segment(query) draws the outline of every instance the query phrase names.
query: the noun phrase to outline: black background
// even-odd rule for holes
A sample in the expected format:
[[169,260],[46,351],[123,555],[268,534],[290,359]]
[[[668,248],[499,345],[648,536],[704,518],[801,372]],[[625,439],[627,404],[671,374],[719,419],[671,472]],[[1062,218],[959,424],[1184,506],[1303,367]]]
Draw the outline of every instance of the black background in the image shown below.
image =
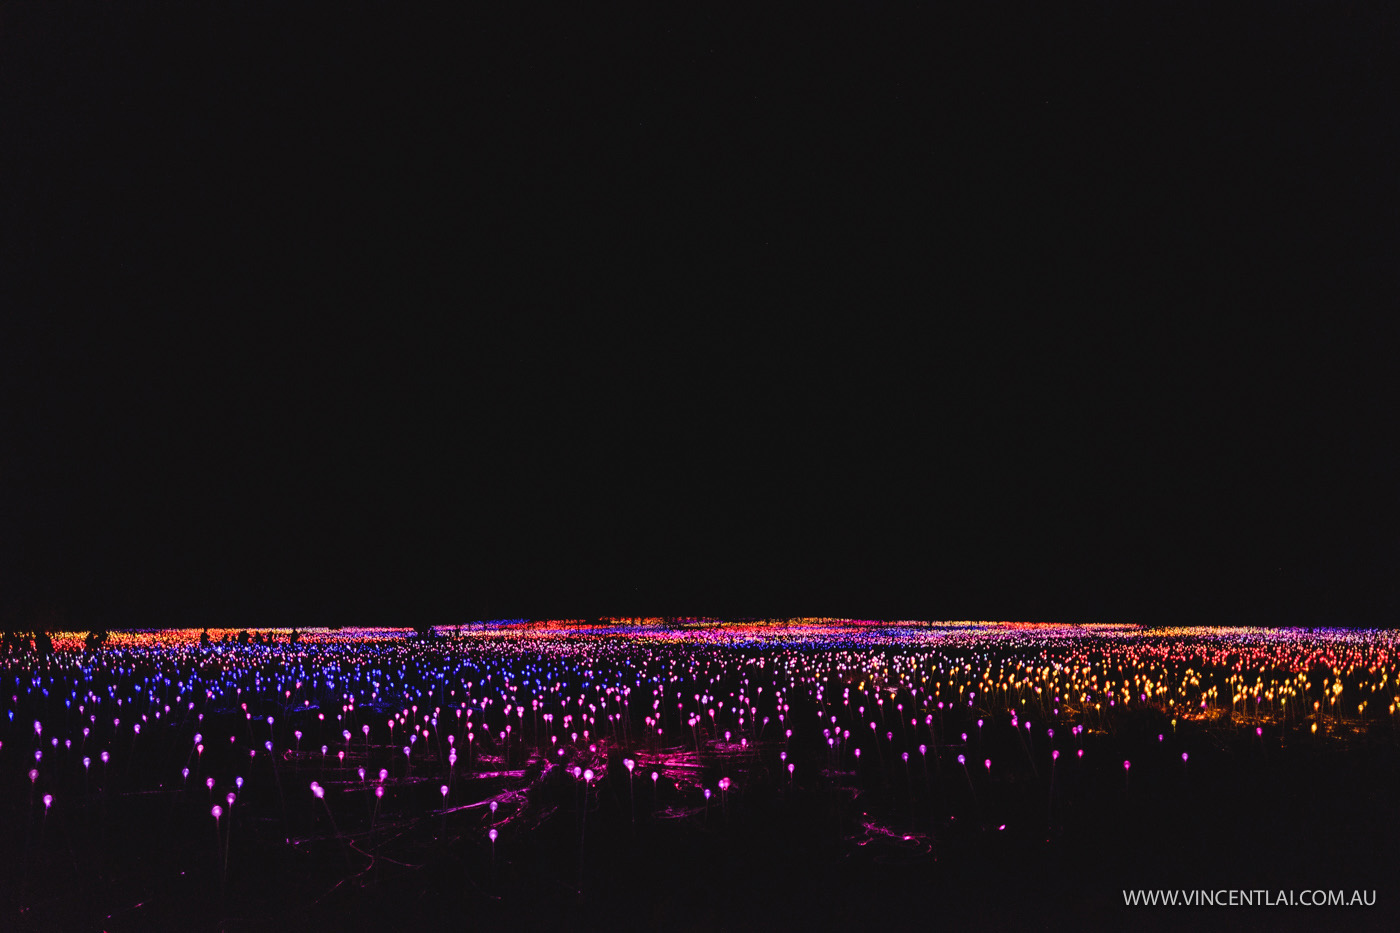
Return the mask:
[[458,622],[481,617],[710,614],[1390,625],[1400,601],[1394,340],[1400,17],[1385,3],[969,3],[733,12],[525,4],[492,15],[412,3],[6,3],[0,6],[3,183],[0,301],[0,605],[9,624]]

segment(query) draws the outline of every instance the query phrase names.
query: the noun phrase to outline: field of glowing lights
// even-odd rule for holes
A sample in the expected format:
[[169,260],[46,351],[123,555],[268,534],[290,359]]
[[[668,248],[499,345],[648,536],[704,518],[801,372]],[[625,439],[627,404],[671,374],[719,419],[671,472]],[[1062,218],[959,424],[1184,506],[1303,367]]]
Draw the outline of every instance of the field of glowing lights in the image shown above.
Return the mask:
[[1314,911],[1206,912],[1191,922],[1263,929],[1394,924],[1400,819],[1400,634],[1390,631],[1225,629],[814,620],[750,623],[608,619],[601,622],[504,622],[438,629],[435,639],[396,629],[271,630],[272,644],[220,644],[229,631],[174,630],[115,633],[101,651],[85,652],[81,633],[56,634],[54,653],[4,658],[0,723],[0,929],[176,930],[493,928],[719,929],[886,926],[921,929],[988,918],[1033,925],[1178,926],[1190,912],[1124,908],[1120,888],[1376,888],[1378,906],[1326,922]]

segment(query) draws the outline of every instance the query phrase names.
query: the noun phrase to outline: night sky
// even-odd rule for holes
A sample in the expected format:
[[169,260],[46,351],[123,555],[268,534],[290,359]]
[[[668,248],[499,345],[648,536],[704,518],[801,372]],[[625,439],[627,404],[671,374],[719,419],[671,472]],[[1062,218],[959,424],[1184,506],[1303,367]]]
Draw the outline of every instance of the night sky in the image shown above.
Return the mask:
[[412,3],[0,4],[0,609],[9,625],[314,624],[619,615],[836,616],[1392,626],[1400,609],[1400,419],[1396,419],[1400,232],[1400,15],[1385,3],[1003,3],[855,5],[844,13],[605,12],[588,4],[507,4],[509,22]]

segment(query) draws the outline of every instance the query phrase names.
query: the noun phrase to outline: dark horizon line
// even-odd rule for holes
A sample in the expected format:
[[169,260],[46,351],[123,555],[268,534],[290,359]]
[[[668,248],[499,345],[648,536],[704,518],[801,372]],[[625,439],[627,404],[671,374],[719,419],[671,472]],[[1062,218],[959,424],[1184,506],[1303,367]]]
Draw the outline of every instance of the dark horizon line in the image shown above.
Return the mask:
[[1317,618],[1310,622],[1277,618],[1271,621],[1257,619],[1179,618],[1175,620],[1143,618],[1064,618],[1030,617],[918,616],[910,614],[768,614],[758,615],[705,613],[660,615],[506,615],[449,622],[440,621],[344,620],[311,619],[300,622],[285,618],[265,620],[263,624],[223,619],[189,619],[152,624],[44,623],[27,624],[7,621],[0,625],[0,632],[17,633],[100,631],[127,632],[178,629],[232,629],[252,632],[287,629],[336,629],[353,628],[378,629],[430,627],[440,629],[511,623],[566,623],[584,626],[607,626],[659,619],[662,625],[681,624],[784,623],[803,621],[898,623],[902,622],[1051,625],[1129,625],[1147,628],[1168,626],[1285,629],[1400,630],[1400,625],[1357,619],[1349,621]]

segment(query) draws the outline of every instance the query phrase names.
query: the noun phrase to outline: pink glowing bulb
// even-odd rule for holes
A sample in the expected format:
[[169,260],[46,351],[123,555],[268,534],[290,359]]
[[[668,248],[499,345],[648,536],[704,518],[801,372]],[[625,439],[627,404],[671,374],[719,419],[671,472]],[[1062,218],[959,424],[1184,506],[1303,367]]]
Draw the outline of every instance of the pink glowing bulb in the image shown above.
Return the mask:
[[488,837],[490,841],[494,844],[498,837],[498,832],[496,828],[491,828],[488,833]]
[[990,770],[991,760],[986,758],[984,761],[984,768],[989,771]]
[[957,758],[959,764],[965,766],[965,755],[959,754]]
[[384,793],[384,788],[382,784],[380,784],[375,786],[375,796],[377,799],[383,797]]
[[497,811],[498,807],[498,802],[494,800],[490,802],[489,807],[490,812],[494,815]]
[[719,790],[727,792],[732,783],[728,777],[722,777],[718,782]]
[[631,775],[636,765],[635,761],[631,759],[624,759],[623,763],[625,768],[629,773]]
[[656,771],[652,771],[650,775],[652,781],[654,785],[658,782],[659,778],[659,773]]
[[323,799],[324,790],[320,784],[313,781],[310,785],[311,792],[318,799]]
[[[188,767],[182,768],[182,778],[187,781],[190,771]],[[89,760],[85,758],[84,760],[85,768]]]
[[[86,770],[90,769],[91,758],[85,756],[82,762],[85,769]],[[188,769],[186,767],[185,771],[187,776]]]
[[214,805],[211,809],[211,815],[218,821],[223,814],[223,808],[218,805]]
[[37,769],[31,769],[28,774],[31,784],[34,784],[37,780],[39,773]]
[[206,786],[211,792],[215,784],[215,779],[211,776],[206,779]]
[[53,802],[53,798],[52,794],[45,794],[42,799],[46,811],[50,808]]
[[1057,760],[1060,754],[1059,750],[1052,750],[1052,760]]
[[790,775],[794,772],[795,768],[795,764],[791,763],[787,763],[787,769]]
[[861,751],[858,747],[854,749],[854,756],[857,760],[861,757]]
[[594,772],[590,769],[586,769],[583,774],[583,778],[586,783],[590,783],[594,778]]
[[1079,749],[1078,751],[1077,749],[1077,757],[1081,759],[1083,759],[1082,758],[1084,754],[1084,750],[1083,749]]
[[389,773],[387,769],[380,769],[378,777],[380,783],[384,782],[387,778]]
[[440,788],[440,794],[445,800],[449,793],[449,787],[446,785],[442,785]]
[[232,792],[229,792],[226,796],[226,801],[230,811],[236,799],[236,795]]
[[711,797],[711,791],[709,788],[705,788],[703,792],[704,798],[708,801]]
[[1190,755],[1186,752],[1182,752],[1181,757],[1184,762],[1188,761]]
[[1126,760],[1123,763],[1123,767],[1125,771],[1129,770],[1131,766],[1130,761]]

